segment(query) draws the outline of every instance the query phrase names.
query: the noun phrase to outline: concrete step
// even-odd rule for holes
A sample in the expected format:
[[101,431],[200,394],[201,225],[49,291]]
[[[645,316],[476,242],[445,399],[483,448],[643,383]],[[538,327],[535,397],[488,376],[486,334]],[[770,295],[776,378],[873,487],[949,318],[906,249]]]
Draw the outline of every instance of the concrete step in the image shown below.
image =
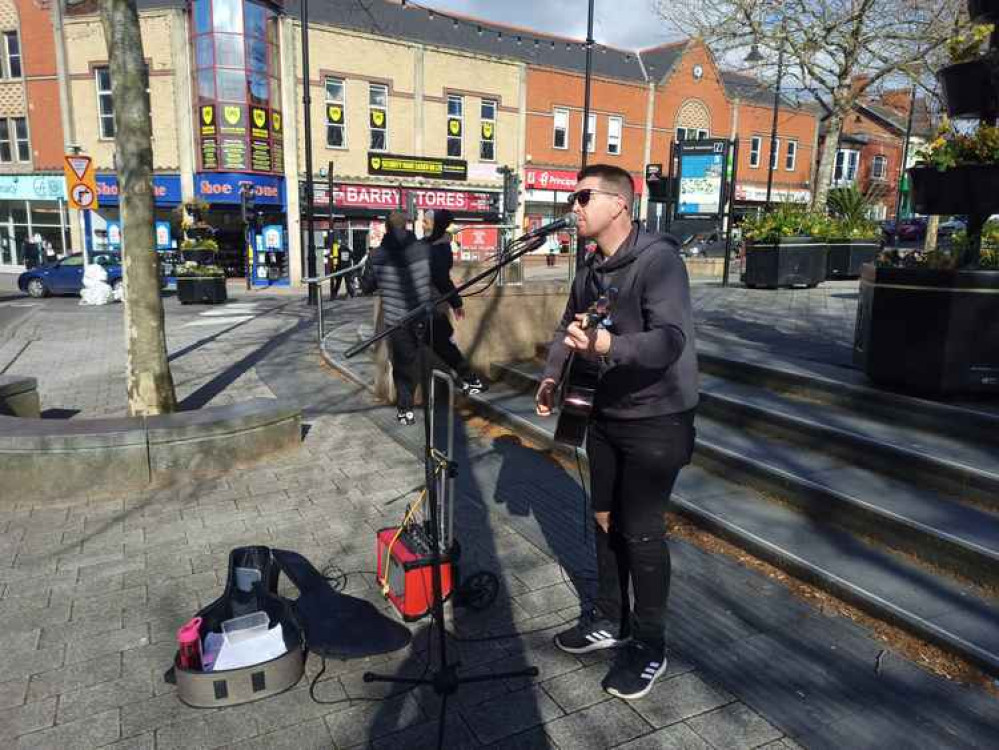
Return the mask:
[[995,460],[999,448],[967,437],[939,433],[924,426],[916,426],[837,403],[817,402],[794,393],[788,394],[713,375],[703,375],[701,381],[701,414],[714,417],[730,425],[763,432],[794,441],[796,445],[812,446],[850,462],[879,472],[891,474],[924,487],[938,490],[956,498],[999,509],[999,463]]
[[[874,461],[858,464],[851,459],[868,451],[877,455],[880,441],[839,427],[829,427],[826,408],[797,404],[799,415],[790,414],[793,404],[772,394],[748,392],[750,387],[736,384],[741,401],[731,395],[714,397],[711,387],[723,390],[730,384],[707,377],[703,391],[705,406],[698,412],[696,461],[723,477],[736,480],[789,502],[805,513],[916,556],[955,575],[974,578],[988,585],[999,586],[999,515],[947,499],[918,482],[903,478],[908,462],[927,457],[898,447],[892,455],[900,471],[886,475]],[[520,392],[530,394],[537,386],[538,368],[530,362],[494,366],[494,374]],[[834,415],[844,423],[849,414]],[[717,405],[722,399],[726,405],[722,410]]]
[[[729,537],[732,541],[870,612],[999,674],[999,608],[994,600],[944,574],[859,539],[854,530],[910,546],[921,543],[924,559],[953,561],[964,555],[978,568],[993,567],[998,552],[990,536],[998,526],[995,516],[925,494],[907,493],[881,476],[860,474],[833,458],[812,454],[800,460],[800,473],[786,471],[799,449],[789,445],[767,444],[756,436],[727,434],[713,419],[698,419],[697,465],[683,471],[675,493],[678,508],[693,520]],[[471,400],[486,417],[507,425],[531,440],[568,454],[574,451],[553,442],[554,420],[538,418],[533,410],[533,384],[536,371],[529,365],[495,367],[494,376],[501,376],[489,392]],[[774,502],[746,479],[764,476],[781,489],[778,496],[794,500],[797,509]],[[852,484],[856,494],[830,488],[826,480],[837,475]],[[857,496],[874,486],[877,503]],[[751,475],[749,469],[763,457],[767,465]]]
[[879,418],[889,423],[992,448],[999,452],[999,406],[986,401],[946,402],[902,394],[874,387],[860,371],[814,361],[783,358],[773,352],[702,338],[698,342],[698,356],[701,373],[751,385],[773,392],[831,406],[838,406],[857,413]]

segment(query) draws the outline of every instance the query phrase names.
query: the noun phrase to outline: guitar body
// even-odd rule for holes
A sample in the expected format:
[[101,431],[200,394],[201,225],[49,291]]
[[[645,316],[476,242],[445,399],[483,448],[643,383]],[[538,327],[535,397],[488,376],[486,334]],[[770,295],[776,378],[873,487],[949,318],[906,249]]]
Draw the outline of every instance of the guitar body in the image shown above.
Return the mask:
[[555,440],[560,443],[577,447],[583,444],[593,407],[595,394],[599,380],[599,369],[595,363],[582,357],[571,356],[567,364],[566,372],[560,392],[558,421],[555,432]]

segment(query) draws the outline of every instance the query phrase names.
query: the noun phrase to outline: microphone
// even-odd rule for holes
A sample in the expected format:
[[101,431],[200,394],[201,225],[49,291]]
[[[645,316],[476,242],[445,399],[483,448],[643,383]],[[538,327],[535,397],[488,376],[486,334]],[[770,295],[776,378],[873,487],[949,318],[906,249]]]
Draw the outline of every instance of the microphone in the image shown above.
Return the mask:
[[575,213],[567,213],[559,219],[529,232],[518,238],[519,241],[531,239],[544,236],[564,229],[572,229],[576,227],[578,219]]

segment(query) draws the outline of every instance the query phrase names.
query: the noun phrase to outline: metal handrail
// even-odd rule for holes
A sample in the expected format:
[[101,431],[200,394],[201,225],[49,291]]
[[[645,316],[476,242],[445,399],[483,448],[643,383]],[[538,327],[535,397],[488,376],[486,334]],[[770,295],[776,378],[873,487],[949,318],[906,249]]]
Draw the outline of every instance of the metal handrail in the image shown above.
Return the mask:
[[303,282],[307,283],[311,289],[314,284],[318,286],[316,297],[318,332],[318,343],[321,348],[325,333],[324,326],[324,317],[322,291],[322,283],[346,276],[362,268],[366,264],[367,256],[353,266],[328,274],[322,276],[303,278]]

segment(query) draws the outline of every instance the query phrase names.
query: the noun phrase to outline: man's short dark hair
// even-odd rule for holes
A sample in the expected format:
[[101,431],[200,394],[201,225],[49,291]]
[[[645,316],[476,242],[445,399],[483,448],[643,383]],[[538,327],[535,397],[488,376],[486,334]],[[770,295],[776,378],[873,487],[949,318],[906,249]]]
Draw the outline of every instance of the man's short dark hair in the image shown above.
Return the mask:
[[629,207],[633,205],[635,195],[634,190],[634,185],[631,175],[625,170],[617,166],[608,164],[591,164],[577,173],[577,181],[590,177],[597,177],[605,189],[612,190],[622,195]]

